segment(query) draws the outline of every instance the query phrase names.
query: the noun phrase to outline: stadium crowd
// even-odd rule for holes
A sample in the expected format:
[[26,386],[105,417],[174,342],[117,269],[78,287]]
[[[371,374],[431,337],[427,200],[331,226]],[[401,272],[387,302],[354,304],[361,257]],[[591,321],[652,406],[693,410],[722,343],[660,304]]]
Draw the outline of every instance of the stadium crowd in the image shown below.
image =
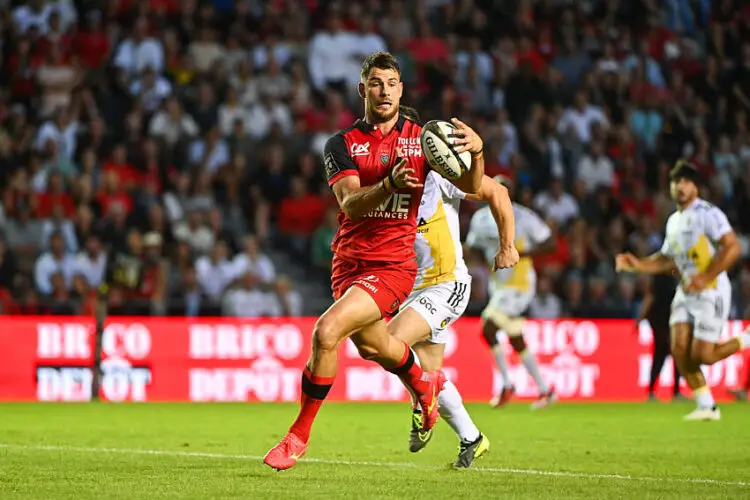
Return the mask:
[[[628,249],[640,256],[660,249],[664,221],[671,210],[666,172],[678,157],[690,158],[704,177],[703,196],[726,210],[739,234],[750,234],[750,7],[741,1],[492,0],[211,0],[7,0],[0,3],[0,85],[0,227],[0,308],[4,314],[90,313],[93,291],[103,278],[107,247],[141,252],[152,268],[138,293],[113,305],[116,313],[265,316],[310,314],[294,284],[275,268],[273,256],[283,251],[308,268],[310,279],[319,280],[331,266],[330,242],[336,229],[336,204],[325,182],[320,156],[328,136],[350,125],[362,111],[355,87],[364,55],[390,49],[400,60],[406,103],[418,109],[423,119],[460,117],[484,136],[487,175],[503,174],[513,179],[515,199],[537,210],[551,225],[557,245],[554,253],[538,258],[538,294],[529,311],[534,317],[635,317],[643,279],[614,273],[614,254]],[[733,317],[750,318],[750,270],[746,261],[734,271],[735,297]],[[478,311],[487,297],[488,270],[479,254],[467,254],[474,281],[471,310]],[[476,205],[466,202],[461,210],[465,228]],[[749,248],[743,235],[744,258]]]

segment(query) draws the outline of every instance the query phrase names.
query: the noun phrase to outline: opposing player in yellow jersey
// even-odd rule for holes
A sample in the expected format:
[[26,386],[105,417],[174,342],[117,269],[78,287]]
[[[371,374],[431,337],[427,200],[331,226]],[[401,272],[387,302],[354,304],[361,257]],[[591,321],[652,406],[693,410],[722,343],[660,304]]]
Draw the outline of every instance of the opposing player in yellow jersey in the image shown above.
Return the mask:
[[[493,257],[494,266],[498,268],[511,267],[518,262],[518,254],[513,244],[514,224],[512,208],[506,189],[485,175],[477,195],[466,194],[435,172],[430,172],[426,178],[422,200],[418,212],[417,238],[415,242],[418,270],[414,289],[388,327],[390,333],[413,347],[423,370],[441,370],[443,363],[447,328],[464,313],[469,301],[471,288],[471,276],[463,259],[458,212],[461,200],[466,199],[488,201],[494,221],[497,243]],[[479,431],[466,410],[456,386],[447,380],[442,387],[438,398],[439,412],[460,438],[459,454],[453,466],[457,468],[469,468],[474,460],[488,451],[490,442]],[[409,445],[410,451],[417,452],[424,448],[432,437],[432,430],[422,432],[421,413],[413,402],[412,426]],[[401,113],[418,120],[415,110],[401,105]]]
[[[535,356],[528,348],[523,337],[524,313],[533,299],[536,288],[536,275],[531,257],[554,250],[555,245],[550,229],[535,212],[513,201],[512,207],[515,220],[515,245],[520,255],[519,263],[511,269],[499,269],[490,277],[490,301],[482,313],[483,337],[490,347],[503,380],[503,388],[490,402],[493,407],[502,406],[511,399],[515,391],[508,369],[503,345],[497,340],[498,332],[506,332],[510,343],[517,352],[527,370],[539,387],[540,396],[532,405],[533,409],[546,407],[556,399],[555,393],[542,376]],[[481,249],[487,261],[491,262],[498,242],[492,214],[487,206],[473,214],[466,242],[467,247]],[[503,176],[496,176],[495,181],[510,187],[509,179]]]
[[695,397],[697,409],[685,416],[685,420],[720,420],[720,414],[700,367],[715,363],[750,345],[750,335],[747,330],[740,335],[725,342],[719,342],[722,330],[727,321],[731,304],[731,286],[726,272],[740,256],[740,247],[735,233],[721,209],[699,198],[697,169],[689,163],[680,160],[670,172],[670,193],[678,208],[667,220],[665,241],[660,251],[640,260],[630,253],[616,255],[616,267],[618,271],[652,274],[670,273],[677,267],[682,282],[673,299],[670,318],[672,354]]

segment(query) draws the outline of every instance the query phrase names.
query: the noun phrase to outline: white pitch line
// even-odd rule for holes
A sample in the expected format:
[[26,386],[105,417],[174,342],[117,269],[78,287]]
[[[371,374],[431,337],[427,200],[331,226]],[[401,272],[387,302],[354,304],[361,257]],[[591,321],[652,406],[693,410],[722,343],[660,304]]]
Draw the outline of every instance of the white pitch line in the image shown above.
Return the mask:
[[[518,475],[547,476],[569,478],[596,479],[604,479],[643,482],[667,482],[689,484],[710,484],[720,486],[729,486],[750,487],[750,482],[742,481],[728,481],[704,478],[655,477],[600,473],[583,473],[526,469],[482,467],[474,467],[466,470],[478,472]],[[53,451],[79,453],[91,453],[166,456],[259,461],[264,457],[255,455],[167,450],[115,448],[83,447],[48,445],[25,445],[5,443],[0,443],[0,449],[10,449],[30,451]],[[302,458],[300,462],[334,465],[412,469],[421,470],[445,470],[446,467],[426,465],[404,462],[386,462],[335,460],[312,458]]]

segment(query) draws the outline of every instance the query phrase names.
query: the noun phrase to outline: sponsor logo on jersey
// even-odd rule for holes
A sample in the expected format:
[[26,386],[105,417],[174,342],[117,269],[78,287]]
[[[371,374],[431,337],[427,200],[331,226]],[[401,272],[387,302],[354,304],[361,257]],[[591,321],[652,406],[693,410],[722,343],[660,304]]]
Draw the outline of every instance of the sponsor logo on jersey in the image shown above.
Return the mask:
[[352,157],[363,156],[368,156],[370,153],[370,144],[368,141],[367,143],[361,144],[357,143],[353,143],[350,148],[350,153]]
[[408,157],[423,157],[422,149],[419,137],[398,137],[398,145],[401,149],[403,156]]
[[365,215],[366,217],[373,218],[407,220],[409,216],[409,211],[411,204],[412,194],[408,193],[394,193],[374,210]]

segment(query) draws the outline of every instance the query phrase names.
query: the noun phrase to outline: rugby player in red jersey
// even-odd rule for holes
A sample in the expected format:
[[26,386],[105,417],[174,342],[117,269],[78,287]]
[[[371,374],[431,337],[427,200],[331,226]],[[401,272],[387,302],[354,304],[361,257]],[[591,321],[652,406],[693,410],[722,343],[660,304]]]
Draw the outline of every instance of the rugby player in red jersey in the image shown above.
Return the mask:
[[[398,62],[390,53],[378,52],[367,57],[362,66],[359,92],[365,103],[365,118],[333,136],[326,144],[324,158],[327,177],[339,204],[339,228],[332,244],[333,253],[332,285],[335,302],[317,321],[313,331],[312,352],[302,376],[300,412],[286,436],[265,455],[264,462],[276,470],[290,469],[306,451],[313,422],[334,381],[337,371],[339,344],[349,336],[357,346],[367,346],[368,357],[399,377],[419,401],[423,416],[423,430],[431,430],[438,418],[437,396],[443,381],[441,372],[423,373],[408,345],[389,334],[384,319],[393,315],[411,292],[417,271],[414,246],[418,210],[428,166],[422,155],[420,140],[421,126],[399,115],[399,105],[403,90]],[[457,152],[470,151],[472,155],[471,171],[455,182],[462,191],[474,193],[479,189],[484,171],[481,140],[471,128],[454,118]]]

